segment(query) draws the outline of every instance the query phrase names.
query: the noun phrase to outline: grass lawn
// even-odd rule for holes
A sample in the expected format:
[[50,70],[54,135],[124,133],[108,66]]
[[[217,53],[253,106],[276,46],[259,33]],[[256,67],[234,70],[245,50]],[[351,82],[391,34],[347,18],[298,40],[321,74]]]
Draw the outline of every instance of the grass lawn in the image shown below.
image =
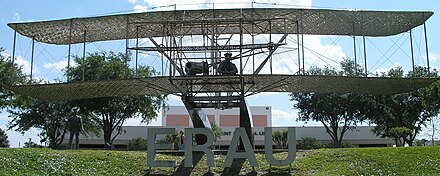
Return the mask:
[[[292,164],[292,169],[291,174],[289,174],[289,167],[273,167],[271,173],[269,173],[269,165],[265,162],[264,155],[260,154],[256,155],[260,166],[252,169],[247,161],[243,162],[235,162],[234,168],[230,169],[224,169],[220,167],[211,168],[211,173],[206,166],[206,158],[203,157],[194,169],[179,167],[174,170],[173,168],[153,168],[149,173],[146,164],[146,152],[82,150],[61,150],[39,149],[0,149],[0,175],[148,175],[170,175],[174,173],[178,175],[275,175],[389,175],[440,175],[440,147],[412,147],[410,148],[363,148],[341,149],[324,149],[302,152],[298,153],[296,159]],[[157,160],[176,160],[178,167],[183,158],[182,156],[173,156],[158,154]],[[215,161],[217,166],[222,166],[225,156],[221,155],[215,155]],[[277,157],[285,157],[288,153],[278,153]]]

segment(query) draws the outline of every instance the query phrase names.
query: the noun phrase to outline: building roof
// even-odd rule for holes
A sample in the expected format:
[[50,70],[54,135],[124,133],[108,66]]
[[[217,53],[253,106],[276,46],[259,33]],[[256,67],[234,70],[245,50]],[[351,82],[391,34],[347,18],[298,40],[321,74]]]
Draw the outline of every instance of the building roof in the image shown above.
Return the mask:
[[[434,13],[429,11],[415,12],[389,11],[361,11],[317,9],[304,9],[254,8],[245,9],[219,9],[197,10],[183,10],[137,13],[92,17],[18,23],[11,23],[7,25],[22,35],[33,38],[37,41],[52,44],[63,44],[126,39],[157,37],[172,35],[178,36],[187,35],[203,35],[210,31],[201,30],[203,25],[211,25],[217,27],[217,34],[236,34],[240,33],[239,23],[243,24],[243,28],[250,29],[253,23],[253,34],[292,34],[329,35],[383,36],[388,36],[405,32],[424,23]],[[164,32],[163,28],[168,25],[175,31]]]

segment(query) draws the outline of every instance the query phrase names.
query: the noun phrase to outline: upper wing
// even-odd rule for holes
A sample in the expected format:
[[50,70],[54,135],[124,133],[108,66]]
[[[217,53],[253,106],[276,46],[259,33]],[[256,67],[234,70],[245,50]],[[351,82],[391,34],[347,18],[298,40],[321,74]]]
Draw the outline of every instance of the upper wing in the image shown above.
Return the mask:
[[241,29],[238,24],[241,23],[245,29],[253,28],[255,34],[292,34],[329,35],[382,36],[388,36],[405,32],[424,23],[434,13],[429,11],[415,12],[376,11],[331,10],[325,9],[259,8],[249,8],[247,9],[220,9],[186,10],[164,11],[126,14],[92,17],[20,23],[9,23],[8,26],[24,36],[35,39],[36,41],[53,44],[63,44],[128,39],[138,38],[161,37],[169,35],[169,33],[164,33],[164,26],[173,26],[169,29],[175,29],[172,33],[177,36],[192,35],[205,35],[206,31],[200,29],[207,25],[216,25],[218,34],[239,34]]

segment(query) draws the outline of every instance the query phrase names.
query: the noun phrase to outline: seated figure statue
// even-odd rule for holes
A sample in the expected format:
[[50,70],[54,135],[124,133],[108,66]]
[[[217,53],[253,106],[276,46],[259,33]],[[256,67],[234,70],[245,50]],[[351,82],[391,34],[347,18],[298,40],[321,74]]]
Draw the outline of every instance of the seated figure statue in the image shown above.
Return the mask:
[[237,68],[234,63],[231,62],[232,58],[232,54],[230,53],[226,53],[225,56],[225,60],[221,62],[220,63],[218,67],[218,72],[222,75],[236,75],[238,71]]

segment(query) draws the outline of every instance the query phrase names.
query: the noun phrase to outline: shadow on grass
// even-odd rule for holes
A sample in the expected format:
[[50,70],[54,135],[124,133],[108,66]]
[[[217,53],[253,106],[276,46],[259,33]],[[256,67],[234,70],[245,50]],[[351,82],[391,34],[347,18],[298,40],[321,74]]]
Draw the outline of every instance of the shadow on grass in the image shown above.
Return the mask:
[[281,173],[271,172],[269,173],[263,174],[263,176],[289,176],[292,174],[286,173]]
[[[194,152],[193,155],[193,165],[194,167],[184,167],[184,164],[185,160],[182,160],[180,164],[177,168],[173,173],[172,175],[181,176],[187,176],[191,175],[192,172],[195,166],[199,163],[202,158],[204,154],[205,153]],[[147,171],[148,172],[144,175],[153,176],[167,176],[170,174],[162,174],[150,173]],[[210,172],[205,173],[204,176],[212,176],[215,174],[213,173],[209,171]]]
[[246,160],[241,158],[239,159],[234,159],[232,163],[232,166],[228,168],[225,167],[221,175],[223,176],[238,175],[239,175],[240,171],[242,168],[245,161]]
[[188,176],[190,175],[193,169],[198,163],[201,159],[203,157],[204,153],[194,152],[193,155],[193,160],[192,162],[194,167],[184,167],[185,158],[183,161],[182,159],[182,161],[173,175],[177,175]]

